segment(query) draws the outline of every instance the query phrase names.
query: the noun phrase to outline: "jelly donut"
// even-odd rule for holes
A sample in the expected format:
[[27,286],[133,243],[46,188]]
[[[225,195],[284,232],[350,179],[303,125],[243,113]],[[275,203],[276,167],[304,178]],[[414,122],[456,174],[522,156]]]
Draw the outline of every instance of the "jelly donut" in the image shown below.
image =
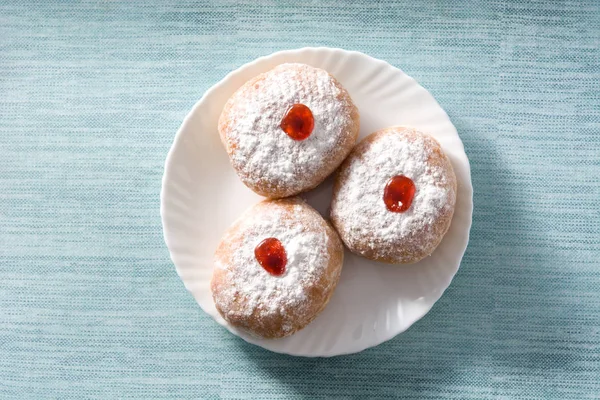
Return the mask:
[[290,335],[306,326],[324,309],[335,289],[341,272],[343,260],[343,245],[334,229],[325,221],[317,211],[298,198],[266,200],[250,208],[228,229],[217,248],[211,286],[212,295],[217,309],[224,319],[232,325],[258,337],[267,338],[280,338]]
[[449,228],[453,216],[456,199],[457,183],[451,163],[439,144],[433,137],[410,128],[392,127],[370,134],[358,144],[341,166],[335,180],[331,209],[331,219],[342,240],[351,251],[370,259],[395,264],[414,263],[431,254],[438,245]]
[[359,130],[359,113],[348,93],[334,77],[324,70],[301,64],[282,64],[250,80],[234,93],[226,103],[219,120],[218,127],[221,140],[229,156],[232,166],[244,184],[259,194],[271,198],[287,197],[314,188],[337,168],[354,146]]

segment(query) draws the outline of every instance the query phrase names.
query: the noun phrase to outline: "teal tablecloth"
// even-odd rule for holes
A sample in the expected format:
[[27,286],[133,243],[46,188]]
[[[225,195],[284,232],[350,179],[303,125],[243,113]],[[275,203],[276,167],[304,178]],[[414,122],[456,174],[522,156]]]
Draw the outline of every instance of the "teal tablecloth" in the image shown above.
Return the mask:
[[[0,397],[4,399],[163,398],[269,398],[600,399],[600,1],[562,2],[485,1],[387,2],[277,1],[189,2],[0,2]],[[277,50],[319,45],[358,50],[400,67],[432,92],[456,124],[471,161],[475,208],[469,248],[453,284],[429,314],[406,333],[382,345],[359,354],[328,359],[303,359],[274,354],[246,343],[226,332],[200,310],[177,276],[163,241],[159,213],[159,193],[165,156],[183,118],[206,89],[239,65]]]

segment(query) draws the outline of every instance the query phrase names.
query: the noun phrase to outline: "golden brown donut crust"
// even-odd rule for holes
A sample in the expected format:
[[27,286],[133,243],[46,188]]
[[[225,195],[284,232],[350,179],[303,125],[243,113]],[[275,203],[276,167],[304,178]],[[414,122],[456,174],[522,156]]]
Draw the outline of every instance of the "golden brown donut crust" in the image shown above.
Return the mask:
[[[257,204],[245,212],[226,232],[215,253],[215,266],[211,283],[211,289],[217,310],[230,324],[255,336],[265,338],[279,338],[288,336],[305,327],[325,308],[331,297],[339,279],[343,262],[343,246],[335,230],[321,217],[319,213],[298,197],[279,200],[266,200]],[[286,274],[292,273],[289,269],[296,268],[302,273],[297,280],[291,280],[289,299],[286,293],[279,295],[277,307],[269,307],[274,298],[257,293],[247,293],[243,283],[235,279],[245,268],[256,269],[262,279],[276,280],[281,278],[272,276],[265,272],[256,260],[247,259],[248,265],[241,265],[235,255],[241,246],[250,246],[249,251],[253,251],[253,246],[264,237],[269,237],[269,232],[256,235],[253,222],[274,214],[278,215],[277,219],[286,230],[288,226],[302,234],[309,232],[318,236],[324,243],[313,249],[300,249],[305,252],[310,250],[317,253],[311,255],[317,262],[313,265],[295,264],[289,260],[296,255],[288,253],[288,264]],[[292,293],[299,289],[305,294],[300,298]],[[294,250],[283,243],[287,251]],[[256,295],[262,296],[256,302]],[[288,286],[282,285],[283,291]],[[313,267],[314,271],[306,272]]]

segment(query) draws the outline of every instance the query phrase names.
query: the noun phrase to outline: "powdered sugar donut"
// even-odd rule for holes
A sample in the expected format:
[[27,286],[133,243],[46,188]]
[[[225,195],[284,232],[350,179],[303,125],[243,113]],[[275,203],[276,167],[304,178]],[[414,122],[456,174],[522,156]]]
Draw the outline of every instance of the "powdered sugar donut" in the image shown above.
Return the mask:
[[277,338],[290,335],[309,324],[327,304],[337,284],[341,271],[343,259],[343,246],[336,232],[314,209],[298,198],[279,200],[264,200],[246,211],[226,232],[215,253],[215,263],[211,285],[212,294],[217,310],[231,324],[256,336],[266,338]]
[[354,146],[359,130],[359,114],[349,95],[336,79],[324,70],[301,64],[283,64],[250,80],[234,93],[227,102],[220,117],[218,126],[221,139],[230,158],[231,164],[245,185],[261,195],[272,198],[287,197],[314,188],[338,167]]
[[456,200],[456,178],[451,164],[438,143],[433,137],[410,128],[394,127],[373,133],[360,142],[341,166],[335,182],[331,210],[332,221],[343,241],[353,252],[371,259],[391,263],[414,263],[431,254],[441,241],[450,226]]

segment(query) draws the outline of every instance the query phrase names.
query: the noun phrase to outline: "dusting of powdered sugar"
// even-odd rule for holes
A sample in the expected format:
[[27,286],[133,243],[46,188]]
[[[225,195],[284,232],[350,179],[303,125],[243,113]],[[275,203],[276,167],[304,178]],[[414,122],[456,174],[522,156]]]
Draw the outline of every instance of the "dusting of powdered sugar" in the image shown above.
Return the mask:
[[[215,267],[226,271],[228,285],[221,288],[220,292],[215,299],[226,313],[240,313],[249,317],[258,309],[262,315],[280,314],[284,317],[283,331],[291,330],[293,325],[284,323],[287,311],[291,309],[300,312],[308,308],[310,302],[306,291],[313,287],[326,271],[329,261],[328,245],[330,240],[323,226],[313,222],[306,215],[306,205],[293,205],[293,214],[280,207],[261,208],[258,213],[251,209],[242,217],[239,232],[242,241],[233,251],[229,264],[225,265],[217,258]],[[288,256],[284,274],[280,276],[273,276],[263,269],[256,259],[254,252],[257,245],[265,239],[272,237],[277,238],[282,244]],[[244,304],[241,309],[230,306],[241,298],[237,304]]]
[[[336,84],[335,79],[324,70],[301,64],[282,64],[263,75],[264,79],[258,81],[253,85],[247,85],[234,94],[230,100],[232,106],[227,114],[229,120],[227,138],[233,167],[250,183],[269,182],[276,187],[284,187],[295,193],[305,189],[313,184],[314,176],[322,167],[324,162],[341,146],[352,123],[351,109],[345,100],[341,101],[341,91]],[[314,118],[314,129],[307,139],[300,141],[293,140],[280,127],[281,122],[289,108],[295,104],[305,104],[311,111]]]
[[[435,239],[435,232],[430,228],[441,214],[445,207],[454,207],[453,190],[448,188],[446,174],[444,170],[429,163],[432,139],[409,129],[397,128],[390,133],[379,137],[367,145],[362,155],[351,154],[344,176],[348,177],[341,186],[332,205],[332,212],[345,228],[345,239],[350,242],[369,240],[368,247],[374,250],[384,247],[395,247],[402,243],[410,243],[412,247],[428,248]],[[414,181],[416,189],[412,204],[408,210],[402,213],[388,211],[382,196],[386,185],[392,176],[403,175]]]

